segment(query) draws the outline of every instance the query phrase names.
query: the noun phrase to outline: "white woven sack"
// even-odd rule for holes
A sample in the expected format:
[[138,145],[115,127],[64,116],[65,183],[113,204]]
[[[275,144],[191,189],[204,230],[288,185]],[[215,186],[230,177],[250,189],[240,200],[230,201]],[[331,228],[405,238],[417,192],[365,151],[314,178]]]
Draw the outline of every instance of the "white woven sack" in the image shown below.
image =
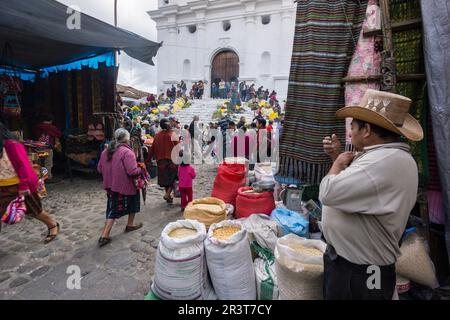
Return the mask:
[[273,253],[278,239],[278,235],[282,235],[283,231],[279,226],[276,221],[271,220],[270,217],[264,214],[254,214],[247,218],[239,219],[248,233],[248,239],[251,244],[254,240],[262,247],[268,249]]
[[[208,235],[205,241],[205,250],[210,277],[217,296],[221,300],[256,300],[256,285],[255,274],[250,247],[247,238],[247,233],[239,221],[234,221],[228,220],[212,225],[209,230]],[[238,225],[242,229],[227,240],[220,240],[213,238],[213,233],[215,229],[231,225]]]
[[[210,296],[211,290],[211,286],[208,275],[204,251],[204,240],[206,236],[206,230],[204,224],[194,220],[180,220],[166,226],[162,232],[161,239],[158,248],[156,257],[155,268],[154,291],[157,296],[164,300],[201,300],[206,299]],[[180,239],[173,238],[168,236],[173,230],[184,227],[197,230],[197,234]]]
[[311,240],[303,238],[293,234],[290,234],[278,239],[275,251],[275,267],[280,295],[279,300],[319,300],[323,299],[323,256],[311,256],[294,250],[295,246],[301,245],[302,246],[317,249],[324,253],[326,249],[326,244],[319,240]]

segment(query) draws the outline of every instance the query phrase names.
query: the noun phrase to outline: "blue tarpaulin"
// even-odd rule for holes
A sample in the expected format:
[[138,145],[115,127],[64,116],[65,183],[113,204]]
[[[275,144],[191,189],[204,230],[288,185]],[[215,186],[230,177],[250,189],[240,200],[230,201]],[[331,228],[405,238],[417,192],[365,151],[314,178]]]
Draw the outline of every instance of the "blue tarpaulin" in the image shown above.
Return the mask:
[[45,68],[41,70],[41,77],[48,77],[48,74],[54,72],[58,72],[76,70],[80,70],[84,67],[86,67],[94,69],[98,69],[100,63],[106,63],[106,67],[110,67],[114,66],[115,62],[114,52],[110,52],[105,54],[104,54],[90,58],[80,60],[66,64]]
[[66,64],[45,68],[35,72],[35,71],[18,70],[16,69],[4,67],[2,69],[0,66],[0,75],[8,75],[14,77],[19,77],[21,80],[34,82],[37,77],[45,78],[49,76],[49,73],[54,73],[66,71],[76,70],[80,70],[84,67],[86,67],[94,69],[98,69],[100,63],[105,63],[107,67],[113,67],[115,62],[114,56],[114,52],[109,52],[101,55],[76,61]]
[[36,78],[37,73],[33,71],[20,70],[16,70],[11,68],[5,67],[0,67],[0,76],[3,75],[7,75],[13,77],[18,77],[23,80],[26,81],[30,81],[34,82]]

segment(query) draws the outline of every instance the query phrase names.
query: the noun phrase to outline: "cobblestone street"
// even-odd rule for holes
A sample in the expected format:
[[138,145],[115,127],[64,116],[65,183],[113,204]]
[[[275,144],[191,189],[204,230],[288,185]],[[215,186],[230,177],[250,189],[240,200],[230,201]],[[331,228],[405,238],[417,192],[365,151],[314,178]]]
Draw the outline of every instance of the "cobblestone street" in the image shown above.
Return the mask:
[[[106,196],[101,186],[101,178],[76,178],[72,184],[67,180],[48,186],[49,197],[44,200],[44,208],[50,212],[62,226],[60,236],[50,244],[44,246],[43,241],[47,231],[45,226],[37,220],[25,219],[17,225],[9,226],[3,225],[0,235],[2,246],[0,250],[0,299],[31,299],[35,300],[46,299],[80,299],[84,300],[111,299],[125,299],[142,300],[149,291],[153,274],[155,253],[161,231],[168,223],[182,218],[178,198],[173,205],[168,205],[162,198],[163,193],[153,180],[147,194],[147,200],[136,220],[144,223],[144,227],[138,231],[125,234],[126,217],[118,221],[112,231],[112,243],[100,249],[96,244],[105,221]],[[198,198],[210,195],[216,168],[205,165],[197,168],[198,177],[195,181],[194,197]],[[70,265],[80,266],[82,278],[80,290],[72,290],[67,288],[68,269]]]

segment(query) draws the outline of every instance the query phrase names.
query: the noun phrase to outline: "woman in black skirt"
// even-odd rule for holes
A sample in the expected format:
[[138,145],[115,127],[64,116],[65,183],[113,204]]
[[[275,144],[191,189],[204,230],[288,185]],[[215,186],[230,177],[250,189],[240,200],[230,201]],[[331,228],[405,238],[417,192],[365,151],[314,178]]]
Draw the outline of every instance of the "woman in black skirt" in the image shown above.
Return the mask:
[[165,189],[165,194],[163,198],[169,203],[173,203],[173,198],[172,194],[178,173],[178,166],[172,161],[172,151],[179,144],[179,139],[171,127],[167,119],[162,119],[160,125],[162,130],[156,135],[152,146],[151,153],[152,158],[157,160],[158,178],[158,184]]
[[114,140],[102,154],[100,160],[98,167],[98,171],[103,175],[103,186],[107,193],[108,200],[107,201],[106,224],[98,245],[103,246],[111,242],[110,233],[115,220],[128,214],[128,224],[124,232],[130,232],[142,228],[142,223],[134,226],[134,221],[136,213],[140,212],[140,194],[136,187],[135,180],[143,171],[138,165],[135,154],[130,146],[130,134],[126,129],[120,128],[115,133]]

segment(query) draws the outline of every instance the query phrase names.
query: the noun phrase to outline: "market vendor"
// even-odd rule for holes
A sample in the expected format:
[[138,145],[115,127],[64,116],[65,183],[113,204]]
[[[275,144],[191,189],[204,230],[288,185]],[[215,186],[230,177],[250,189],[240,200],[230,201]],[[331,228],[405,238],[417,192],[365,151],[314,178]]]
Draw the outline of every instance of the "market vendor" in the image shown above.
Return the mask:
[[55,148],[57,149],[60,142],[59,141],[62,135],[62,133],[57,127],[53,125],[54,118],[51,114],[47,114],[42,117],[42,122],[34,127],[33,131],[33,135],[36,140],[48,144],[50,148],[48,157],[45,158],[45,167],[48,171],[48,177],[50,181],[52,179],[53,157],[53,151]]
[[408,144],[401,142],[401,136],[413,141],[423,140],[423,131],[420,125],[408,112],[411,105],[411,100],[402,96],[374,90],[368,90],[359,106],[346,107],[337,111],[337,117],[343,119],[349,117],[354,119],[351,125],[351,139],[358,153],[347,152],[341,153],[340,143],[336,135],[324,138],[324,148],[334,161],[329,173],[321,182],[319,198],[323,205],[323,233],[328,245],[324,258],[324,299],[379,299],[392,300],[396,284],[395,264],[400,255],[400,242],[411,211],[416,203],[418,188],[418,167],[411,154]]

